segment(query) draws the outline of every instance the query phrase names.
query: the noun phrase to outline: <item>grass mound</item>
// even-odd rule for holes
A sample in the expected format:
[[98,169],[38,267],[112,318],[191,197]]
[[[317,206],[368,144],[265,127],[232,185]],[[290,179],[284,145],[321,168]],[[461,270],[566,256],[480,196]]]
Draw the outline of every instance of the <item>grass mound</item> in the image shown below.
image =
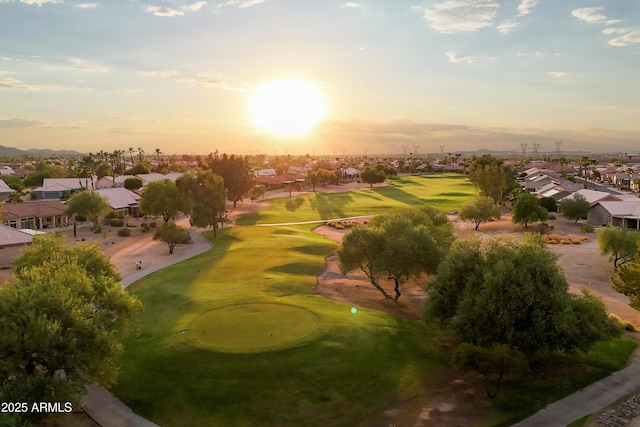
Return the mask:
[[250,353],[274,350],[281,348],[286,348],[303,342],[316,335],[320,327],[320,320],[316,314],[304,308],[286,304],[270,303],[250,303],[223,306],[206,312],[194,320],[189,331],[199,344],[217,351],[236,353]]

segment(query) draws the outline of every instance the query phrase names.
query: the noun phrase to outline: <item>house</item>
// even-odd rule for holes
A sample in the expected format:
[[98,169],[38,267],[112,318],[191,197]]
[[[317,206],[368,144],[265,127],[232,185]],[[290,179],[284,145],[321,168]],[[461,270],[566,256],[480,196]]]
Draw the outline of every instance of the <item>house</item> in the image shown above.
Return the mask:
[[0,180],[0,201],[4,201],[8,199],[9,198],[11,194],[16,192],[16,190],[12,189],[8,186],[4,180]]
[[31,192],[37,200],[50,199],[60,199],[66,197],[70,197],[73,193],[83,189],[96,189],[97,176],[91,176],[93,177],[79,178],[45,178],[41,187],[34,188]]
[[124,216],[128,215],[133,216],[137,216],[141,214],[139,203],[141,196],[122,187],[113,187],[115,188],[98,189],[96,192],[107,199],[110,206],[114,211],[120,215]]
[[588,203],[592,206],[599,202],[604,201],[621,201],[625,199],[622,195],[618,195],[607,192],[600,191],[587,189],[581,189],[564,198],[559,200],[561,202],[567,199],[573,199],[576,194],[582,195]]
[[11,204],[5,204],[4,209],[3,220],[4,224],[16,229],[41,229],[66,226],[69,221],[69,216],[65,214],[66,205],[57,200],[37,200]]
[[596,225],[609,225],[640,230],[640,201],[633,201],[629,200],[621,201],[606,201],[598,202],[591,207],[587,216],[587,222]]
[[18,255],[21,249],[33,243],[33,235],[29,234],[8,226],[0,224],[0,268],[5,269],[11,267],[13,261]]
[[4,166],[0,167],[0,175],[7,175],[16,176],[16,173],[11,167],[7,166]]
[[525,178],[524,185],[525,190],[533,192],[537,192],[541,188],[551,183],[558,184],[559,182],[555,179],[546,174],[540,174]]
[[134,176],[142,180],[144,186],[153,181],[167,179],[165,175],[160,173],[150,173],[146,174],[138,174]]

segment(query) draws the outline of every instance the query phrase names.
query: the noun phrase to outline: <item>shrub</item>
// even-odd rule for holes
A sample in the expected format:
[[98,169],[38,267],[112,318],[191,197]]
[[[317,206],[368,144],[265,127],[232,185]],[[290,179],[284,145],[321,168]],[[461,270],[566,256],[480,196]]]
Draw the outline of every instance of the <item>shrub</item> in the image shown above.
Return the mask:
[[121,227],[124,225],[124,220],[119,218],[112,218],[110,221],[110,225],[112,226]]
[[594,227],[589,224],[582,224],[580,228],[582,232],[589,233],[595,232],[594,231]]
[[96,227],[92,229],[94,230],[92,230],[94,234],[97,234],[102,233],[102,228],[99,226]]
[[123,217],[116,212],[114,211],[110,211],[106,216],[107,218],[112,219],[118,218],[122,218]]
[[86,216],[78,214],[76,214],[75,219],[78,222],[82,222],[86,221]]
[[157,222],[153,221],[149,223],[149,227],[152,228],[156,228],[157,226]]
[[117,234],[122,237],[124,237],[131,236],[132,232],[132,230],[128,228],[123,228],[119,230],[118,230]]

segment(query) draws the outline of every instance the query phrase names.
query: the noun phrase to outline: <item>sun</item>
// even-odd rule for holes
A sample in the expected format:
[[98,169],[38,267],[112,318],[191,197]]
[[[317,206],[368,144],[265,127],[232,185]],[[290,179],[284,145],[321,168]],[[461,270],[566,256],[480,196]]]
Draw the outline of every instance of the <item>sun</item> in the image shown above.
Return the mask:
[[252,103],[252,114],[254,124],[260,129],[265,132],[282,135],[296,136],[309,134],[317,122],[325,117],[325,103],[319,91],[311,84],[298,80],[281,80],[265,83],[256,87]]

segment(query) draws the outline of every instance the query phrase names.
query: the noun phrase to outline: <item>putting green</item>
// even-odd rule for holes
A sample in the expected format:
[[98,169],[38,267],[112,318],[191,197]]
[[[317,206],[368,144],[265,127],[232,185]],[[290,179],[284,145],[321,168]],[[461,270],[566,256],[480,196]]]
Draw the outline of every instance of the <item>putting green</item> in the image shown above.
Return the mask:
[[272,350],[289,347],[305,341],[316,335],[319,331],[321,323],[317,315],[309,310],[296,306],[277,303],[247,303],[224,306],[205,312],[194,320],[191,325],[191,332],[200,344],[218,351],[237,353],[252,353]]

